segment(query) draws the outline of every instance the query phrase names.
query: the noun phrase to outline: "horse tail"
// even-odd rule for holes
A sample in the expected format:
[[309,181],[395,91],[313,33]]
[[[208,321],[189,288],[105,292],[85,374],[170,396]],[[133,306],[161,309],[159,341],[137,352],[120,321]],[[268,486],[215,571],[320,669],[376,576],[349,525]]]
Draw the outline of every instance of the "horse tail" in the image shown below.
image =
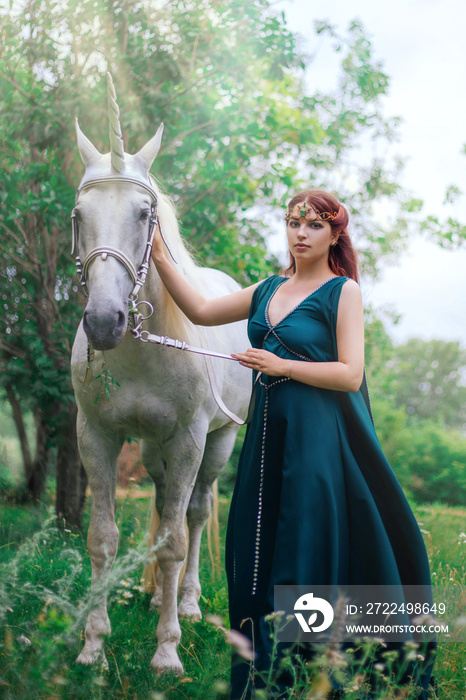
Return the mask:
[[[154,594],[157,588],[157,581],[158,565],[155,552],[151,557],[148,563],[144,566],[143,573],[143,588],[145,593]],[[160,518],[157,511],[155,503],[155,488],[154,494],[151,500],[150,521],[149,527],[146,536],[146,544],[149,549],[154,545],[154,538],[160,523]],[[186,557],[179,577],[179,582],[181,582],[185,573],[187,562]],[[188,544],[189,547],[189,531],[185,517],[185,527]]]
[[[156,578],[158,566],[155,554],[152,554],[150,559],[143,569],[143,584],[144,592],[152,594],[156,591]],[[155,535],[160,523],[160,519],[155,504],[155,490],[151,500],[150,521],[149,527],[146,536],[146,544],[149,549],[153,546]]]
[[[213,497],[212,510],[209,514],[207,525],[207,533],[208,549],[212,567],[212,577],[214,578],[219,576],[220,572],[220,545],[219,530],[218,507],[218,483],[216,479],[212,486]],[[215,560],[212,551],[212,532],[213,534],[215,553]]]
[[[213,578],[220,575],[220,544],[218,510],[218,484],[216,479],[212,485],[213,499],[212,510],[209,516],[207,524],[207,535],[209,556],[211,561]],[[157,587],[156,582],[158,567],[157,559],[155,553],[143,568],[143,588],[145,593],[153,594]],[[148,548],[152,547],[154,542],[154,538],[160,523],[160,518],[157,511],[155,503],[155,489],[154,494],[151,500],[150,521],[149,527],[146,536],[146,543]],[[187,562],[187,557],[180,573],[179,581],[181,582],[185,573]],[[185,526],[188,544],[189,548],[189,528],[185,517]],[[212,533],[214,542],[215,556],[215,560],[212,550]]]

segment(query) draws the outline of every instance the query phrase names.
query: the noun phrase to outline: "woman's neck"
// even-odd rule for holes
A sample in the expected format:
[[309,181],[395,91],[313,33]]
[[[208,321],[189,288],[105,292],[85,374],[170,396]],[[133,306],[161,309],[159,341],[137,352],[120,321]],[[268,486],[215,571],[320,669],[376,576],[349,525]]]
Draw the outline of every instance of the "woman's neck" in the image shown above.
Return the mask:
[[295,283],[311,284],[314,283],[321,283],[329,279],[335,275],[326,261],[324,262],[305,264],[296,262],[296,270],[292,278]]

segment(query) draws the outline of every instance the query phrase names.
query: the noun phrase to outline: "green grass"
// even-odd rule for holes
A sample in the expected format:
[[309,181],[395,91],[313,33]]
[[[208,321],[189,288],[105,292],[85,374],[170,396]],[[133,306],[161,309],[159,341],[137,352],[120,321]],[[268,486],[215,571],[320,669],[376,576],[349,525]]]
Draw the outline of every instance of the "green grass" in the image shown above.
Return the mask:
[[[109,602],[112,636],[105,641],[109,671],[74,665],[83,637],[82,625],[75,629],[89,597],[90,565],[84,537],[81,533],[40,528],[47,516],[47,509],[40,505],[24,507],[0,505],[0,562],[5,567],[0,583],[0,607],[9,607],[0,629],[0,696],[6,700],[23,700],[64,698],[154,700],[219,700],[225,696],[229,678],[230,650],[221,631],[205,619],[210,614],[220,615],[227,626],[227,589],[223,567],[219,580],[213,578],[204,538],[201,568],[203,591],[200,603],[204,618],[200,623],[182,621],[182,637],[179,653],[185,668],[184,678],[177,678],[169,674],[155,678],[150,669],[150,661],[155,651],[157,614],[149,610],[149,597],[136,591],[141,571],[132,565],[134,547],[143,540],[150,496],[146,498],[126,499],[118,503],[117,522],[121,532],[119,560],[129,556],[114,576]],[[460,534],[464,529],[465,515],[461,509],[436,504],[412,507],[424,531],[433,573],[439,583],[466,584],[465,560],[466,546],[458,544]],[[439,700],[464,700],[466,655],[464,643],[444,643],[440,642],[435,672],[440,684]],[[223,538],[229,502],[223,498],[219,504]],[[346,695],[349,700],[360,698],[356,690]],[[135,594],[130,599],[122,596],[124,589]],[[88,525],[89,502],[85,517],[85,531]],[[316,690],[309,697],[317,697]]]

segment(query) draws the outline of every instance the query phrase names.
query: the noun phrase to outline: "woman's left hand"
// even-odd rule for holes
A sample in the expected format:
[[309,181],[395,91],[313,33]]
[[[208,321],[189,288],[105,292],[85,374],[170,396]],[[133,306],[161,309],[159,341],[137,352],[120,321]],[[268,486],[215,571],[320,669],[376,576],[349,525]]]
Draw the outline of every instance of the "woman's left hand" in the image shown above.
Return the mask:
[[230,355],[239,361],[241,365],[260,372],[270,376],[288,376],[290,361],[279,357],[272,353],[265,350],[253,348],[249,348],[245,353],[238,353]]

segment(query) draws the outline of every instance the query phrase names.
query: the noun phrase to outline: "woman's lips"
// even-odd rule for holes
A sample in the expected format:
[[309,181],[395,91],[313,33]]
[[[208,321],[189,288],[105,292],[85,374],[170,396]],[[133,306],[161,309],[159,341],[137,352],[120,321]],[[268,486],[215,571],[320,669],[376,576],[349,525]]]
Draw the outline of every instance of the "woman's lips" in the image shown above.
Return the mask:
[[303,250],[308,248],[310,246],[308,246],[304,244],[296,244],[295,247],[298,250]]

